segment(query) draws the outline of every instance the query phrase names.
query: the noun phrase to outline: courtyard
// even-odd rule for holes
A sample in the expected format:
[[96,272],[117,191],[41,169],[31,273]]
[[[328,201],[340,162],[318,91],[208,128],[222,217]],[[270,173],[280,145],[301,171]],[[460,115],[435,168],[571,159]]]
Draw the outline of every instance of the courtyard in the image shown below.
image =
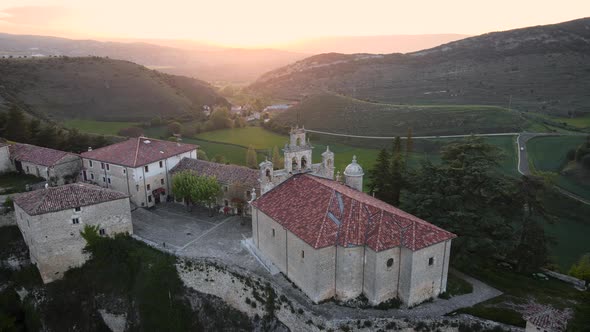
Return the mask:
[[220,260],[228,264],[236,265],[254,272],[266,273],[265,269],[256,259],[242,244],[242,240],[251,237],[251,219],[245,217],[226,215],[215,212],[211,218],[207,209],[195,206],[189,212],[184,206],[174,203],[162,203],[151,209],[137,209],[132,212],[134,235],[156,247],[180,256],[195,258],[211,258]]

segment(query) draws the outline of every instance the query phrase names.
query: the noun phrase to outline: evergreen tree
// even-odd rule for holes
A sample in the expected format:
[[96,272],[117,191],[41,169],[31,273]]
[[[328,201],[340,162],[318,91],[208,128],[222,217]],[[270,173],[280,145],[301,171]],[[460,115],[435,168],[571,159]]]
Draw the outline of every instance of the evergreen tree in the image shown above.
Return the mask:
[[279,152],[279,150],[277,146],[274,146],[272,153],[272,158],[273,168],[275,169],[279,169],[284,162]]
[[406,142],[406,163],[409,158],[409,154],[413,152],[413,135],[412,128],[408,128]]
[[246,162],[247,166],[254,169],[258,168],[257,156],[256,152],[253,147],[253,146],[250,145],[247,151],[246,156]]
[[58,134],[57,127],[50,125],[46,125],[42,127],[37,136],[37,144],[40,146],[54,148],[61,148],[61,138]]
[[368,173],[369,183],[368,187],[369,187],[370,192],[374,193],[375,197],[383,201],[387,202],[391,201],[391,193],[389,180],[390,176],[390,155],[386,149],[382,149],[379,153],[373,168],[370,169]]
[[38,145],[39,142],[38,137],[41,130],[41,123],[39,119],[34,118],[30,121],[29,125],[30,139],[30,143],[36,145]]
[[401,191],[404,185],[405,164],[401,149],[401,140],[399,136],[395,138],[393,146],[392,154],[390,158],[389,171],[389,176],[388,180],[389,186],[388,190],[390,191],[389,197],[389,201],[385,201],[395,206],[399,206],[400,202]]
[[25,117],[24,113],[14,106],[10,108],[7,116],[6,127],[4,134],[8,139],[21,143],[29,143],[30,137],[28,122]]

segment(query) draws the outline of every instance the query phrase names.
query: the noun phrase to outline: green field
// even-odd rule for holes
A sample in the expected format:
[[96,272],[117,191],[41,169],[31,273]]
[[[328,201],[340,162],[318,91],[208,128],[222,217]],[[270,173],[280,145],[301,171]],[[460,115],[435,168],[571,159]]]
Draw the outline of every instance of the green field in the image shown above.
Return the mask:
[[536,137],[528,141],[526,145],[528,152],[529,161],[533,164],[534,168],[539,171],[546,171],[555,172],[559,171],[566,162],[566,155],[569,149],[574,149],[585,140],[585,136],[548,136],[544,137]]
[[92,133],[106,135],[118,135],[119,130],[123,129],[128,127],[137,126],[138,124],[134,122],[110,122],[89,120],[74,119],[63,122],[64,127],[73,129],[77,129],[81,132],[88,133]]
[[226,129],[207,132],[199,134],[194,138],[198,139],[219,142],[235,144],[248,147],[250,145],[259,150],[264,149],[272,148],[275,146],[282,148],[288,141],[288,137],[277,134],[271,131],[265,130],[260,127],[246,127],[244,128]]
[[579,117],[570,118],[566,117],[550,117],[553,121],[562,122],[574,127],[580,128],[581,129],[590,128],[590,113],[589,113]]

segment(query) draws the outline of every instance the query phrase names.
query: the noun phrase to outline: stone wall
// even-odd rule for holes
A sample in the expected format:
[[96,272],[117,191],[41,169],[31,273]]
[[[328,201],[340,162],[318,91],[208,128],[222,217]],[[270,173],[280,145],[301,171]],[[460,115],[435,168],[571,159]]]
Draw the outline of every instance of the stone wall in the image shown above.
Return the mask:
[[[374,305],[389,300],[398,296],[398,291],[400,279],[401,257],[401,250],[399,247],[389,249],[376,253],[371,249],[367,247],[367,262],[369,257],[373,257],[374,268],[369,270],[368,266],[365,266],[366,273],[365,278],[368,282],[373,282],[374,286],[372,295],[367,290],[365,294],[369,300],[370,303]],[[391,260],[391,266],[388,266],[388,261]]]
[[349,248],[341,247],[336,247],[336,257],[331,259],[336,259],[336,276],[335,280],[336,294],[336,298],[340,300],[346,300],[358,297],[363,291],[363,280],[364,276],[363,271],[365,248],[364,246],[358,246]]
[[9,146],[2,146],[4,147],[0,147],[0,174],[9,172],[14,171],[14,167],[12,163],[11,162],[10,157]]
[[[448,274],[448,268],[449,260],[447,255],[450,249],[450,240],[449,240],[413,252],[411,256],[412,257],[411,280],[409,297],[406,303],[410,306],[418,304],[424,301],[437,296],[446,289],[446,271]],[[432,265],[429,265],[429,259],[433,259]]]
[[[45,283],[61,278],[69,268],[82,265],[88,257],[82,251],[86,243],[80,233],[86,225],[97,225],[105,231],[105,235],[111,236],[117,233],[133,233],[130,208],[128,197],[118,200],[87,206],[83,206],[79,212],[70,209],[34,216],[30,216],[15,204],[15,212],[18,226],[29,249],[32,262],[36,264]],[[73,218],[78,218],[79,224],[73,224]]]
[[82,167],[82,161],[80,157],[76,155],[67,155],[59,161],[53,166],[48,169],[49,179],[56,179],[57,183],[53,183],[57,185],[62,185],[66,183],[70,183],[75,181]]

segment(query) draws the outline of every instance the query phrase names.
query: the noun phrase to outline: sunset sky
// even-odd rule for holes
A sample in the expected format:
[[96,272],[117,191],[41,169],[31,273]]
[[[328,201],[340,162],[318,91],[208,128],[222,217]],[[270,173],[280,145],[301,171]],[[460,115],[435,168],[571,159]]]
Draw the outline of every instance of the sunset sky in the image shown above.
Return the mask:
[[222,0],[194,1],[169,0],[165,1],[113,0],[90,1],[78,0],[2,0],[0,4],[0,32],[23,34],[51,35],[78,38],[122,38],[185,39],[203,41],[226,46],[247,47],[266,47],[314,37],[407,34],[456,33],[473,35],[487,32],[558,22],[590,16],[590,0],[502,0],[488,1],[466,0],[409,0],[405,1],[385,0],[305,0],[291,1],[269,0]]

